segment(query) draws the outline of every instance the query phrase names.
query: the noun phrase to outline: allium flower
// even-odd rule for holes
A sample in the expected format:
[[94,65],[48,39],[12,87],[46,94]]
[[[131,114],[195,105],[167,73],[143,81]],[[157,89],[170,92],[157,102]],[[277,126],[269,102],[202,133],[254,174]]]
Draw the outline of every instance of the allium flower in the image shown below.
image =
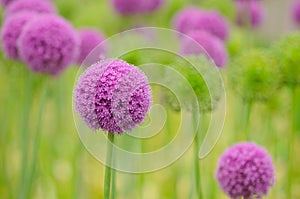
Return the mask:
[[156,10],[163,4],[163,0],[150,0],[152,1],[146,0],[111,0],[112,5],[116,12],[117,12],[122,15],[130,15],[146,13],[152,12]]
[[9,16],[18,12],[28,11],[29,12],[34,12],[38,13],[51,14],[56,13],[56,9],[55,8],[50,1],[46,0],[14,0],[14,1],[10,3],[7,7],[5,11],[5,16]]
[[3,26],[2,25],[1,37],[3,48],[4,51],[7,57],[13,59],[17,60],[19,59],[19,55],[17,45],[17,41],[23,29],[27,22],[34,18],[34,14],[30,12],[23,12],[14,15],[5,20]]
[[[96,30],[92,29],[82,29],[79,31],[80,47],[80,53],[78,58],[77,61],[78,64],[81,64],[82,62],[95,47],[105,40],[105,36],[103,34]],[[105,53],[106,49],[103,48],[102,52]]]
[[228,54],[226,49],[222,41],[209,33],[202,31],[193,31],[188,34],[188,36],[192,39],[186,38],[185,37],[182,41],[182,53],[186,55],[191,55],[205,54],[206,56],[206,52],[213,60],[218,67],[222,67],[226,65],[228,60]]
[[282,82],[283,84],[291,86],[300,85],[300,52],[300,35],[297,31],[297,33],[292,33],[286,36],[278,42],[273,46],[274,57],[275,57],[280,66],[280,73],[282,78]]
[[295,5],[294,3],[292,10],[293,8],[292,13],[294,21],[298,24],[300,24],[300,0],[299,0],[295,2]]
[[83,120],[91,129],[96,130],[101,129],[110,133],[115,133],[122,134],[123,132],[131,130],[143,121],[150,106],[151,100],[151,93],[147,78],[139,69],[121,60],[112,60],[108,61],[103,61],[89,67],[80,77],[75,88],[74,97],[75,110],[79,113]]
[[27,64],[29,68],[36,72],[41,73],[49,73],[52,75],[56,75],[63,71],[66,67],[74,61],[78,54],[79,46],[79,41],[76,33],[71,25],[67,21],[60,17],[53,15],[42,15],[30,21],[25,27],[19,39],[18,43],[20,56],[23,61]]
[[206,31],[224,41],[228,38],[229,30],[229,28],[227,22],[224,17],[219,14],[218,12],[214,11],[197,10],[197,8],[193,7],[188,7],[178,12],[175,16],[173,21],[174,29],[175,29],[180,32],[186,34],[192,31],[199,30]]
[[237,24],[241,26],[247,26],[248,24],[252,26],[252,27],[256,27],[260,25],[262,21],[263,17],[263,8],[260,2],[256,0],[246,1],[245,1],[240,0],[236,2],[237,12]]
[[0,4],[4,6],[6,6],[15,0],[0,0]]
[[264,148],[260,147],[253,143],[248,143],[246,142],[237,144],[227,149],[225,153],[223,154],[219,160],[218,167],[216,173],[216,177],[222,190],[227,194],[233,199],[245,198],[246,199],[258,198],[262,198],[263,195],[267,195],[269,190],[274,184],[275,179],[274,174],[274,168],[272,163],[272,159],[269,155]]
[[273,55],[269,52],[264,50],[256,49],[250,49],[252,50],[245,51],[239,56],[235,58],[228,68],[229,80],[233,88],[244,100],[249,101],[258,100],[262,101],[266,101],[270,99],[274,94],[277,90],[280,80],[279,66]]

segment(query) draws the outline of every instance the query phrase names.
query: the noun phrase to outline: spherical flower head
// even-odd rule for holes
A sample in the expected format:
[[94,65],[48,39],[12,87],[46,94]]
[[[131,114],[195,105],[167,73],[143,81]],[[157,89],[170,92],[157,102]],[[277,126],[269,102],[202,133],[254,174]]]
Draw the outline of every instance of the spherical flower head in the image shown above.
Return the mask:
[[10,3],[7,7],[5,11],[5,16],[7,17],[18,12],[25,12],[23,11],[40,13],[48,14],[52,14],[56,13],[56,10],[52,3],[47,0],[14,0],[14,1]]
[[197,55],[201,54],[208,55],[215,62],[216,66],[221,67],[222,67],[226,65],[228,61],[228,54],[226,49],[222,41],[216,37],[207,32],[201,31],[194,31],[187,35],[191,38],[186,38],[182,39],[182,53],[186,55]]
[[[100,32],[94,29],[82,29],[77,33],[79,34],[80,44],[80,52],[77,61],[78,64],[81,64],[84,59],[89,55],[89,53],[103,41],[105,40],[105,36]],[[104,55],[106,50],[104,46],[102,47],[101,45],[101,51],[103,54]]]
[[151,103],[151,93],[149,84],[146,76],[136,67],[120,60],[110,60],[108,61],[103,61],[91,66],[79,77],[74,94],[74,102],[76,111],[78,112],[83,120],[91,129],[96,130],[101,129],[110,133],[122,134],[123,132],[130,131],[144,120]]
[[262,198],[262,196],[267,195],[269,190],[274,184],[275,179],[274,174],[274,167],[272,161],[272,159],[265,149],[253,143],[243,142],[245,143],[239,143],[227,149],[224,154],[220,157],[216,174],[216,178],[221,188],[230,198],[234,199],[245,198],[249,199],[254,198]]
[[30,21],[25,27],[23,31],[20,36],[18,43],[19,53],[21,58],[27,65],[31,69],[35,72],[40,73],[48,73],[52,75],[57,75],[61,73],[78,55],[79,47],[79,40],[76,33],[70,23],[64,19],[58,16],[52,15],[40,15],[40,16]]
[[281,82],[283,85],[292,86],[300,85],[300,52],[300,35],[297,31],[297,33],[292,33],[286,36],[280,40],[273,46],[273,50],[274,56],[279,64],[281,77],[282,77]]
[[9,4],[15,0],[0,0],[0,4],[5,7]]
[[236,92],[246,101],[268,101],[274,94],[277,90],[280,82],[279,66],[273,55],[268,51],[260,49],[250,49],[252,50],[245,51],[239,56],[235,58],[231,64],[230,64],[228,73],[230,83],[235,92]]
[[117,12],[121,15],[130,15],[147,13],[152,12],[156,10],[162,5],[163,1],[164,0],[150,0],[152,1],[146,0],[111,0],[112,5],[115,11]]
[[184,9],[177,14],[175,16],[173,24],[174,24],[174,28],[178,31],[185,34],[188,34],[189,32],[199,30],[208,32],[213,35],[217,37],[223,41],[227,39],[229,34],[229,29],[227,21],[225,19],[219,12],[215,11],[208,11],[200,10],[194,7],[190,7],[186,9]]
[[248,1],[241,1],[241,0],[236,2],[237,12],[237,24],[240,26],[246,26],[248,25],[252,27],[256,27],[260,25],[262,21],[263,17],[263,8],[260,2],[256,0]]
[[17,41],[24,28],[24,27],[29,21],[35,17],[35,14],[30,12],[22,12],[14,15],[5,20],[1,31],[1,37],[3,49],[7,57],[13,59],[18,60],[19,58],[19,54],[17,45]]
[[293,20],[294,20],[296,24],[300,24],[300,2],[299,0],[295,2],[292,8],[292,14]]

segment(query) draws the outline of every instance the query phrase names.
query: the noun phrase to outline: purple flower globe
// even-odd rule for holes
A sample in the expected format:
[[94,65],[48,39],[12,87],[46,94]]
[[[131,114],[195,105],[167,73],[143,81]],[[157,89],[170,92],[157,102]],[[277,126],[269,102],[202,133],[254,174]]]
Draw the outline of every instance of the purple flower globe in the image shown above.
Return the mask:
[[38,73],[48,73],[52,75],[57,75],[63,71],[67,66],[71,64],[78,55],[79,47],[79,40],[76,33],[70,23],[64,19],[58,16],[52,15],[40,15],[40,16],[30,21],[25,27],[23,31],[20,36],[18,43],[19,52],[21,60],[25,62],[29,68]]
[[27,23],[29,21],[34,18],[34,14],[30,12],[21,12],[23,13],[18,13],[10,17],[4,21],[1,32],[1,39],[4,52],[8,58],[14,59],[17,60],[19,59],[19,54],[17,45],[17,41],[24,28],[24,27]]
[[298,24],[300,24],[300,1],[298,0],[298,2],[297,0],[293,6],[292,14],[293,16],[294,21]]
[[14,1],[10,3],[7,7],[5,11],[5,16],[7,17],[18,12],[22,12],[24,11],[40,13],[48,14],[52,14],[56,13],[56,9],[55,8],[49,0],[14,0]]
[[164,0],[150,0],[152,1],[146,0],[111,0],[111,3],[115,11],[121,15],[130,15],[147,13],[152,12],[160,8],[163,3]]
[[12,2],[13,1],[15,0],[0,0],[0,4],[5,7],[6,6]]
[[[94,29],[82,29],[77,33],[79,34],[80,44],[80,52],[77,61],[78,64],[81,64],[82,62],[95,47],[105,40],[105,36],[101,33],[98,31]],[[103,49],[100,50],[102,51],[104,55],[106,50],[104,46]]]
[[175,16],[173,22],[174,29],[184,34],[188,34],[191,31],[199,30],[206,31],[224,41],[228,38],[229,33],[229,29],[228,24],[224,17],[218,12],[214,11],[207,11],[198,9],[195,7],[188,7],[178,12]]
[[189,38],[183,38],[182,40],[182,44],[181,48],[182,54],[187,55],[197,55],[201,54],[208,55],[215,62],[216,66],[221,67],[225,66],[227,64],[228,60],[228,53],[222,41],[218,38],[205,31],[193,31],[188,34]]
[[260,25],[262,21],[263,17],[263,8],[260,2],[256,0],[246,1],[245,1],[240,0],[236,2],[237,12],[237,24],[240,26],[247,26],[248,24],[252,26],[252,27],[256,27]]
[[113,133],[121,134],[126,131],[130,131],[144,120],[151,103],[151,90],[146,76],[136,67],[121,60],[111,60],[107,61],[102,61],[89,67],[79,78],[74,93],[74,101],[75,109],[80,115],[83,120],[91,129],[96,130],[101,129],[110,133],[115,134]]
[[274,174],[274,169],[272,159],[266,151],[265,149],[253,143],[245,142],[243,143],[239,143],[227,149],[225,153],[221,156],[216,173],[216,177],[222,190],[229,196],[233,199],[246,198],[248,199],[253,198],[262,198],[263,195],[267,195],[268,191],[274,184],[275,179]]

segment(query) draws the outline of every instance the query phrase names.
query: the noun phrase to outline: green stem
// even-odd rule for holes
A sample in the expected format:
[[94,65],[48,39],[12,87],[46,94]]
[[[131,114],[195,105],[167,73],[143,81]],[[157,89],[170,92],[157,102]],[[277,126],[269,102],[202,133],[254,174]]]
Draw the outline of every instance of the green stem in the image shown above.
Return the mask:
[[19,199],[23,199],[25,195],[24,196],[25,189],[24,191],[24,186],[26,178],[27,173],[28,147],[29,142],[28,144],[29,138],[28,140],[29,134],[28,136],[29,130],[29,112],[31,107],[32,93],[32,84],[31,75],[27,72],[29,71],[25,70],[24,77],[24,83],[25,89],[24,87],[25,94],[24,98],[24,103],[23,107],[24,109],[22,112],[22,120],[20,134],[21,132],[21,151],[22,155],[21,162],[21,168],[19,186],[18,197]]
[[247,101],[249,102],[245,102],[244,107],[244,124],[243,128],[245,137],[247,141],[250,141],[250,132],[249,134],[250,126],[250,119],[252,107],[252,101]]
[[290,199],[292,198],[292,194],[293,178],[293,169],[294,143],[295,134],[297,122],[296,112],[297,104],[297,92],[296,88],[292,87],[291,90],[292,99],[291,116],[291,130],[289,134],[288,153],[288,181],[287,198]]
[[108,199],[110,198],[111,180],[111,168],[110,166],[112,158],[112,153],[114,137],[114,134],[110,133],[108,133],[108,139],[109,141],[107,143],[106,160],[105,172],[104,187],[104,199]]
[[111,199],[115,199],[116,197],[116,170],[114,169],[112,169],[111,174],[111,179],[112,177],[111,184],[112,182],[111,193]]
[[24,194],[25,198],[30,198],[30,194],[33,182],[34,177],[37,167],[38,152],[40,151],[39,148],[40,141],[41,137],[41,127],[43,115],[45,112],[44,113],[45,103],[47,98],[48,84],[48,79],[46,79],[42,88],[42,92],[40,97],[39,110],[37,119],[38,119],[35,132],[35,136],[33,146],[32,152],[29,169],[28,172],[28,176],[26,176],[25,182],[24,186],[25,186],[24,190]]
[[199,134],[198,129],[200,129],[199,126],[195,125],[197,121],[194,115],[193,120],[194,128],[195,132],[194,145],[194,168],[195,182],[197,198],[200,199],[204,197],[202,197],[201,180],[200,165],[198,156],[199,150]]

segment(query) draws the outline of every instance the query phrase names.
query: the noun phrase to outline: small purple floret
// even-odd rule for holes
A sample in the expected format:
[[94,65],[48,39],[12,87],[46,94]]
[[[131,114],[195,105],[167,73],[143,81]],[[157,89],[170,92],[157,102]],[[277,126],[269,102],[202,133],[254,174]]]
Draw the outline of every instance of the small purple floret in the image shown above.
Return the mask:
[[229,196],[233,199],[245,198],[249,199],[254,198],[262,198],[262,196],[267,195],[268,191],[274,184],[275,179],[274,174],[274,169],[271,157],[269,155],[264,148],[260,147],[253,143],[244,142],[235,145],[227,149],[225,153],[221,156],[216,173],[216,177],[222,190]]
[[103,61],[94,65],[89,67],[81,76],[78,81],[75,90],[74,96],[75,110],[79,113],[83,120],[91,129],[96,130],[101,129],[110,133],[116,133],[121,134],[126,131],[130,131],[144,120],[151,103],[151,93],[147,78],[139,69],[121,60],[112,60],[110,61]]

